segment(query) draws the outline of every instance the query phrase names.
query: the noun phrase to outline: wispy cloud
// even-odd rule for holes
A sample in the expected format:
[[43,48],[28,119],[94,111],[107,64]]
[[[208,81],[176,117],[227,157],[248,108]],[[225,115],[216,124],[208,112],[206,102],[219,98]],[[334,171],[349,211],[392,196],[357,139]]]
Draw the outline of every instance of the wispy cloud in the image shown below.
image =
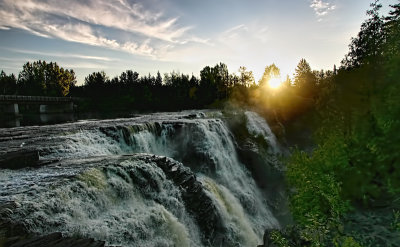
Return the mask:
[[18,62],[18,63],[22,61],[26,61],[28,59],[24,58],[16,58],[4,57],[0,57],[0,61],[15,62],[15,63]]
[[254,45],[255,42],[260,44],[265,43],[269,40],[268,27],[266,26],[261,26],[256,24],[250,25],[241,24],[230,28],[220,34],[219,41],[223,43],[237,43],[234,45],[243,44],[242,45],[247,44]]
[[75,58],[85,60],[108,61],[107,62],[111,61],[115,61],[118,59],[113,58],[96,56],[92,56],[79,54],[68,54],[62,53],[46,52],[34,51],[30,50],[16,49],[6,49],[9,51],[18,53],[23,54],[27,54],[43,56],[54,57],[73,58]]
[[103,70],[108,69],[109,67],[108,65],[104,65],[96,63],[82,62],[74,62],[72,63],[63,63],[63,67],[67,68],[78,69],[86,69]]
[[[179,44],[189,42],[206,42],[198,37],[191,37],[186,33],[192,28],[189,26],[182,26],[178,24],[179,17],[165,17],[164,13],[145,9],[140,3],[132,3],[128,0],[91,0],[81,1],[75,0],[67,1],[49,0],[45,1],[37,0],[0,0],[0,29],[19,28],[30,32],[35,35],[50,38],[59,38],[65,40],[116,49],[140,55],[153,56],[157,56],[157,47],[152,43],[158,43],[163,42]],[[126,40],[121,40],[120,35],[116,35],[119,31],[128,35],[123,35]]]
[[319,19],[317,20],[321,21],[323,16],[325,16],[330,12],[332,11],[337,7],[333,4],[325,1],[319,0],[312,0],[310,6],[314,11],[316,15]]

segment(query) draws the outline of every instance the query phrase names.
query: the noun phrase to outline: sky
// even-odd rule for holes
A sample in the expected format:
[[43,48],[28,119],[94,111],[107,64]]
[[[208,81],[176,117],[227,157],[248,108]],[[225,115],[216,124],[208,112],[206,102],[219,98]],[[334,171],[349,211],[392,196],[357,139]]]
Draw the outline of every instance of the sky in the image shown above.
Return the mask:
[[[315,70],[332,69],[335,63],[337,67],[347,52],[351,37],[356,36],[369,8],[370,1],[366,0],[179,0],[0,0],[0,69],[8,73],[18,74],[25,62],[41,60],[57,62],[62,68],[75,70],[78,84],[83,83],[86,76],[93,72],[105,71],[110,78],[120,75],[122,71],[133,70],[143,75],[176,71],[181,73],[199,75],[200,70],[206,66],[213,66],[220,62],[227,64],[229,71],[237,73],[240,66],[244,66],[249,70],[253,71],[256,81],[260,79],[265,67],[274,63],[281,69],[282,76],[292,76],[295,68],[301,58],[305,58]],[[385,7],[398,1],[382,0]]]

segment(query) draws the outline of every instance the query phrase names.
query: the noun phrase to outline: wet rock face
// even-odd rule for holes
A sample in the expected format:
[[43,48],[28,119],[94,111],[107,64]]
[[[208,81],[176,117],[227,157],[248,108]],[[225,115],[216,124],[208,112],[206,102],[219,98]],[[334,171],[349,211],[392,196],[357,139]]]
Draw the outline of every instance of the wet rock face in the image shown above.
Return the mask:
[[158,158],[155,156],[152,157],[160,168],[164,171],[168,178],[172,180],[176,186],[180,188],[185,205],[189,213],[193,215],[204,235],[203,241],[204,240],[214,245],[219,245],[223,241],[224,227],[222,223],[223,222],[211,198],[207,195],[203,186],[197,179],[193,172],[188,168],[184,166],[180,163],[166,157]]
[[279,161],[280,156],[284,154],[275,151],[273,146],[266,136],[258,133],[252,133],[246,125],[249,119],[244,112],[231,117],[227,122],[231,131],[235,138],[236,150],[240,160],[247,168],[251,173],[259,188],[263,191],[264,195],[268,198],[267,203],[274,212],[274,214],[282,225],[285,225],[292,222],[287,203],[286,194],[286,187],[284,183],[284,168]]
[[0,155],[0,169],[18,169],[28,167],[35,167],[39,166],[39,155],[38,151],[34,150],[19,150],[17,151],[7,152]]
[[[225,231],[226,230],[222,222],[223,222],[214,203],[205,191],[205,189],[202,183],[198,181],[194,173],[187,167],[186,167],[181,163],[170,158],[152,155],[139,154],[134,157],[147,163],[155,162],[159,168],[161,168],[167,178],[173,182],[179,189],[187,211],[194,218],[202,233],[202,241],[213,246],[222,244]],[[141,177],[142,178],[134,177],[140,187],[148,186],[155,191],[159,190],[156,180],[150,176],[145,170],[139,168]]]

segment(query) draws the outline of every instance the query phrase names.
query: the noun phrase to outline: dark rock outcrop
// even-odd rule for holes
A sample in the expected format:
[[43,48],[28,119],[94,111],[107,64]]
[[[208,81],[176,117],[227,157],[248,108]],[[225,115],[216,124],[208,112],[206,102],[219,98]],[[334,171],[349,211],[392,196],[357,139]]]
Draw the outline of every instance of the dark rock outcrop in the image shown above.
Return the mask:
[[188,211],[196,220],[203,234],[203,240],[213,246],[219,246],[223,243],[223,239],[225,228],[222,223],[221,215],[219,215],[216,207],[212,200],[206,192],[201,182],[199,182],[192,171],[181,163],[166,157],[160,157],[154,155],[150,156],[142,156],[146,159],[150,159],[156,163],[164,172],[168,179],[172,180],[176,186],[180,188],[185,205],[185,206]]
[[17,151],[7,152],[0,155],[0,168],[5,169],[18,169],[28,167],[35,167],[39,166],[39,154],[37,150],[19,150]]
[[246,167],[250,171],[253,178],[268,200],[266,201],[272,210],[274,215],[278,220],[281,225],[286,225],[291,223],[292,221],[288,206],[286,191],[286,186],[284,182],[284,167],[279,160],[281,154],[274,153],[274,149],[264,136],[260,135],[254,135],[250,133],[246,126],[246,117],[244,113],[240,113],[242,114],[230,115],[229,120],[226,122],[235,140],[236,149],[239,159]]

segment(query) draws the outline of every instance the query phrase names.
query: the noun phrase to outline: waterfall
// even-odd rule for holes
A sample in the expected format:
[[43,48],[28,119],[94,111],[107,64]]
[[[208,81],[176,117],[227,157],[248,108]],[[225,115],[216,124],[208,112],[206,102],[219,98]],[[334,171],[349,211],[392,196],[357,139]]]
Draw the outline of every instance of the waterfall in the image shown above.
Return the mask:
[[246,126],[250,134],[254,136],[260,136],[264,138],[264,139],[269,145],[272,151],[272,153],[279,153],[280,149],[277,141],[275,136],[271,130],[265,119],[258,115],[257,113],[249,111],[246,111],[245,114],[247,118]]
[[[179,189],[168,179],[160,168],[153,162],[145,162],[141,160],[127,160],[112,161],[105,165],[98,162],[92,161],[96,166],[83,171],[72,177],[62,177],[63,179],[53,180],[51,184],[52,190],[44,190],[44,187],[50,182],[43,179],[27,192],[16,195],[11,199],[21,203],[23,210],[20,214],[14,216],[16,221],[23,219],[23,222],[31,232],[45,233],[57,230],[68,234],[105,240],[110,244],[128,246],[200,246],[200,234],[196,225],[186,211]],[[29,177],[44,177],[51,169],[32,171]]]
[[[107,241],[108,244],[128,246],[256,246],[261,243],[264,230],[268,228],[278,228],[279,224],[269,208],[266,197],[259,189],[251,174],[240,160],[235,139],[219,112],[206,115],[201,112],[189,116],[176,114],[157,115],[139,120],[116,122],[101,122],[89,128],[76,126],[60,134],[30,138],[26,145],[37,146],[42,160],[59,160],[57,164],[35,170],[19,171],[7,171],[8,176],[0,176],[0,188],[5,189],[0,194],[0,200],[14,200],[23,206],[14,216],[14,220],[23,222],[30,232],[43,234],[56,230],[71,235],[85,236]],[[277,141],[266,122],[253,112],[245,112],[247,129],[250,135],[261,136],[267,141],[274,153],[279,151]],[[203,203],[208,211],[198,213],[193,205]],[[147,158],[142,153],[150,154],[157,158]],[[18,187],[17,191],[12,191],[9,187]],[[120,155],[137,155],[132,158]],[[210,215],[210,219],[203,219],[205,215]],[[203,222],[211,222],[212,228]],[[172,158],[164,162],[163,157]]]

